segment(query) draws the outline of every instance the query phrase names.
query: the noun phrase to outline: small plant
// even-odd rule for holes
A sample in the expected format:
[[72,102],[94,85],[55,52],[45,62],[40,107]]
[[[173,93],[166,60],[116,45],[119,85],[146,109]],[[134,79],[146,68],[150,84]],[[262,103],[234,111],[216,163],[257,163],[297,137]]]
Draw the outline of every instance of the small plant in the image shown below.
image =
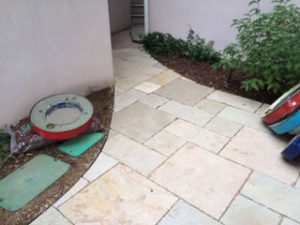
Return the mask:
[[221,66],[225,69],[229,69],[246,74],[248,79],[242,82],[242,87],[247,91],[254,90],[258,91],[264,89],[274,92],[276,94],[285,90],[297,84],[300,80],[300,8],[295,5],[290,3],[291,0],[273,0],[273,10],[269,13],[263,13],[259,7],[259,0],[253,0],[248,4],[253,8],[241,19],[235,19],[232,25],[238,29],[237,44],[231,44],[224,49],[221,60],[215,67]]
[[153,55],[161,56],[178,57],[185,57],[190,59],[194,61],[201,61],[218,62],[220,59],[220,53],[213,49],[213,45],[214,45],[213,41],[206,43],[205,40],[196,35],[192,29],[190,29],[187,39],[187,41],[180,39],[175,38],[169,34],[167,34],[156,32],[151,33],[145,36],[142,40],[143,45],[146,51]]
[[152,33],[148,33],[150,34],[144,36],[142,40],[143,45],[146,51],[153,55],[170,56],[174,54],[175,54],[176,50],[175,44],[177,40],[170,35],[171,34],[166,34],[158,32],[154,32]]

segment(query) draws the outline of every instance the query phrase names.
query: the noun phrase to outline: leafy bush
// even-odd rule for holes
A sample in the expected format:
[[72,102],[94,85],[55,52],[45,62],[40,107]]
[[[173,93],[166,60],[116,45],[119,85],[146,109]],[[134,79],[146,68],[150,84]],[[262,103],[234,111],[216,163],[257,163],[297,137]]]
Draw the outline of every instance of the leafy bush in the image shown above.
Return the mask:
[[246,91],[266,89],[275,93],[282,92],[300,82],[300,8],[295,5],[290,3],[290,0],[273,0],[273,10],[269,13],[263,13],[259,7],[259,0],[252,0],[248,5],[253,7],[243,18],[234,20],[232,26],[236,27],[238,31],[237,40],[237,44],[232,44],[226,47],[223,52],[221,61],[216,66],[221,66],[225,69],[232,69],[246,74],[248,79],[242,82],[242,86]]
[[206,43],[205,40],[196,35],[193,30],[190,29],[187,39],[187,41],[181,39],[177,39],[170,35],[171,34],[166,34],[158,32],[149,33],[149,34],[143,37],[142,42],[145,49],[147,51],[152,55],[165,56],[185,57],[193,60],[194,61],[201,61],[218,62],[220,59],[220,53],[213,49],[213,41]]

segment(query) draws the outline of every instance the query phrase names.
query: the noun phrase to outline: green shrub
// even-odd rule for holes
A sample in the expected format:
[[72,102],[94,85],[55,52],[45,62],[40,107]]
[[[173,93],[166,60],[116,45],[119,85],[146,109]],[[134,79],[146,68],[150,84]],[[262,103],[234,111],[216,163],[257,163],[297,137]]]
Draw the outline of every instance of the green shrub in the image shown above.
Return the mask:
[[246,91],[266,89],[275,93],[282,92],[300,82],[300,8],[295,5],[290,3],[290,0],[273,0],[273,10],[269,13],[263,13],[259,7],[259,0],[252,0],[248,5],[253,7],[243,18],[234,20],[232,26],[236,27],[238,31],[236,44],[232,44],[226,47],[223,52],[222,58],[216,67],[221,66],[225,69],[231,69],[246,74],[248,80],[242,81],[242,86]]
[[220,59],[220,53],[213,49],[213,41],[206,43],[205,40],[196,35],[193,30],[190,29],[187,39],[187,41],[181,39],[177,39],[170,35],[171,34],[167,34],[156,32],[150,33],[144,37],[143,36],[142,42],[144,47],[146,51],[153,55],[162,56],[181,57],[185,57],[190,59],[194,61],[201,61],[218,62]]

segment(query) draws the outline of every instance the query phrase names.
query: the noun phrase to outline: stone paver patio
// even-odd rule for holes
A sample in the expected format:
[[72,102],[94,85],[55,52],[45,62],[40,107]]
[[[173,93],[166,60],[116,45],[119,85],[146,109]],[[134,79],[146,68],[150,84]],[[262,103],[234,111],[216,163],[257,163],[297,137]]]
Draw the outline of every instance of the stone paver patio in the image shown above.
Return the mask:
[[300,225],[300,191],[299,166],[290,164],[284,161],[280,154],[287,142],[275,136],[261,123],[260,114],[266,106],[262,103],[212,89],[195,83],[164,67],[145,53],[137,49],[122,49],[113,52],[116,84],[116,92],[115,109],[109,138],[102,152],[93,165],[72,189],[49,209],[36,219],[32,224],[49,225],[206,225]]

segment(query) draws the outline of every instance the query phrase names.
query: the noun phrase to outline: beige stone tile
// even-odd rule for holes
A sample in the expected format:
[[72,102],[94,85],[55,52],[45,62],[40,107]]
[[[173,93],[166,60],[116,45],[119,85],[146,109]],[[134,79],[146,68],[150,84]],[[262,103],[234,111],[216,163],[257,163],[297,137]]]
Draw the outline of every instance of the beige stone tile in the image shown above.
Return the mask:
[[235,95],[220,91],[217,90],[207,97],[209,99],[210,99],[232,106],[251,112],[254,112],[263,104],[259,102],[249,99]]
[[291,165],[285,161],[281,155],[281,151],[285,148],[287,143],[281,140],[274,135],[270,135],[260,131],[250,128],[244,127],[223,150],[221,153],[222,156],[237,162],[253,169],[257,170],[274,178],[290,184],[294,183],[297,178],[300,166]]
[[217,134],[195,125],[179,119],[175,121],[166,128],[165,131],[175,135],[195,144],[210,151],[217,153],[229,140],[229,139],[223,136]]
[[163,69],[168,70],[168,68],[162,64],[160,63],[158,63],[153,66],[159,68]]
[[226,106],[218,115],[218,116],[228,120],[232,121],[251,127],[262,131],[268,133],[272,133],[263,122],[261,118],[261,117],[256,114],[252,113],[242,110]]
[[121,111],[114,114],[112,121],[111,127],[115,130],[122,133],[131,138],[141,143],[143,143],[155,134],[165,127],[174,120],[174,116],[161,111],[155,110],[148,106],[141,103],[134,103]]
[[300,225],[299,223],[295,223],[297,222],[291,220],[287,218],[284,218],[281,224],[282,225]]
[[180,103],[192,106],[199,102],[205,97],[213,91],[213,89],[205,86],[190,82],[180,79],[176,79],[163,87],[157,90],[155,93],[161,96],[163,96],[176,101],[180,102]]
[[52,207],[51,207],[41,215],[34,220],[30,225],[72,225],[59,211]]
[[229,225],[275,225],[280,223],[281,217],[281,216],[266,208],[242,196],[237,196],[230,206],[221,220],[224,224]]
[[99,222],[79,222],[81,223],[77,223],[74,225],[103,225]]
[[126,60],[127,59],[130,57],[134,56],[135,54],[129,52],[123,51],[120,49],[116,50],[113,50],[112,52],[112,56],[115,58]]
[[184,105],[178,102],[174,101],[170,101],[158,109],[173,115],[178,118],[180,118],[199,125],[202,126],[206,124],[213,116],[213,115],[190,106]]
[[141,173],[146,176],[147,176],[167,158],[164,156],[136,142],[121,134],[119,134],[108,141],[105,146],[103,150],[106,153],[110,155],[125,164]]
[[192,144],[186,144],[170,158],[159,168],[151,175],[151,179],[158,183],[194,206],[215,218],[219,218],[225,210],[247,177],[250,171],[236,164],[226,160],[216,155],[201,149]]
[[133,78],[126,78],[116,75],[115,74],[114,81],[115,79],[116,95],[118,95],[122,93],[131,88],[132,88],[142,82],[144,81],[137,80]]
[[114,65],[114,72],[115,74],[124,78],[130,78],[134,79],[138,81],[144,81],[153,77],[165,71],[164,69],[159,68],[147,65],[141,64],[115,58],[113,61]]
[[164,131],[160,132],[145,143],[145,145],[149,147],[158,151],[164,155],[169,156],[173,153],[178,149],[184,145],[186,141],[182,139]]
[[92,165],[84,175],[84,178],[91,182],[92,182],[105,173],[119,162],[106,154],[102,152],[101,152],[97,159],[95,161]]
[[267,107],[268,109],[270,105],[268,104],[263,104],[256,112],[256,113],[258,116],[262,116],[263,114],[267,109]]
[[117,96],[116,96],[114,104],[114,112],[118,112],[135,102],[141,98],[145,96],[145,93],[135,90],[131,89],[127,91]]
[[53,206],[57,208],[72,197],[76,194],[82,189],[89,184],[89,182],[83,178],[79,178],[81,179],[68,191],[56,202],[55,203]]
[[223,118],[217,116],[204,127],[212,131],[225,136],[228,137],[232,137],[239,131],[242,126],[242,125],[233,121],[230,121]]
[[153,66],[151,65],[156,65],[158,62],[145,52],[139,49],[135,49],[131,48],[132,49],[122,49],[114,50],[112,53],[113,57],[116,58],[132,62],[142,64],[148,65]]
[[218,222],[205,214],[197,209],[181,200],[169,211],[169,212],[162,220],[159,224],[160,225],[220,225],[222,224]]
[[118,132],[112,129],[110,129],[109,132],[108,139],[109,139],[117,135],[118,133]]
[[119,86],[120,85],[115,84],[115,90],[114,88],[115,96],[115,97],[120,94],[124,92],[126,90],[122,88]]
[[296,187],[300,189],[300,178],[298,178],[298,180],[296,184]]
[[139,100],[140,102],[149,106],[150,106],[150,107],[155,109],[169,101],[168,99],[154,94],[150,94],[150,95],[145,96]]
[[257,172],[254,172],[250,177],[243,189],[241,193],[259,203],[260,203],[269,208],[299,222],[300,222],[300,190],[293,188],[290,186]]
[[150,94],[151,93],[155,91],[161,87],[160,85],[157,85],[153,83],[149,82],[145,82],[139,85],[134,88],[135,89],[142,92]]
[[210,113],[215,115],[216,114],[222,110],[225,106],[224,104],[217,102],[213,100],[208,99],[204,99],[201,101],[196,106],[196,107],[203,111]]
[[135,55],[136,56],[131,56],[127,58],[126,59],[126,60],[137,63],[146,65],[153,66],[158,63],[155,59],[146,57],[137,56]]
[[157,85],[164,86],[174,80],[178,78],[179,77],[181,76],[172,70],[167,70],[167,71],[160,74],[156,76],[150,80],[148,81],[151,82]]
[[99,222],[102,225],[116,225],[120,224],[137,225],[155,225],[160,219],[177,200],[173,195],[147,179],[128,168],[122,165],[118,165],[86,188],[69,201],[59,208],[61,212],[75,224],[88,222],[93,223]]
[[136,55],[134,56],[139,56],[147,58],[153,58],[149,55],[151,54],[149,54],[142,49],[138,48],[126,48],[118,50],[121,52],[124,52],[133,56]]

